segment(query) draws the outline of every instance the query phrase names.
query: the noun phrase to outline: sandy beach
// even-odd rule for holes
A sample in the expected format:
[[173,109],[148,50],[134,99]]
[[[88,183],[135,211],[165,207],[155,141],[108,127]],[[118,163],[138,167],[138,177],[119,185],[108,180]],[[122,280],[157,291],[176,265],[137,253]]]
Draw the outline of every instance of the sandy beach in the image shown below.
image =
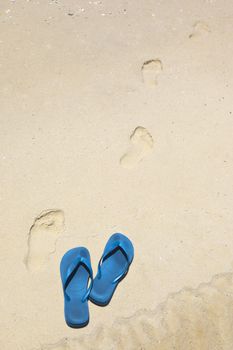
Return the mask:
[[[1,0],[0,5],[0,243],[0,266],[1,284],[0,307],[0,350],[233,350],[233,216],[233,104],[232,99],[233,77],[233,2],[229,0],[116,1],[42,0]],[[109,306],[102,308],[90,303],[90,324],[82,329],[67,328],[63,312],[64,302],[59,270],[60,261],[66,250],[79,246],[86,246],[90,251],[94,275],[107,239],[113,232],[122,232],[132,239],[135,250],[135,258],[127,276],[120,284]]]

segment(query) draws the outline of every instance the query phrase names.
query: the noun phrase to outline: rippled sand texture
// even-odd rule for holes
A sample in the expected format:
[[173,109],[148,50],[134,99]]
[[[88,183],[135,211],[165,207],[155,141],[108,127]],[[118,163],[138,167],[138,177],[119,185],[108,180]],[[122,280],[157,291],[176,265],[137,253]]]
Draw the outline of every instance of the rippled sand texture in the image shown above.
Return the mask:
[[117,320],[111,328],[105,326],[98,328],[88,336],[85,336],[80,339],[64,339],[55,344],[45,345],[40,348],[42,350],[82,350],[86,349],[95,350],[105,349],[120,350],[188,350],[232,349],[233,339],[232,326],[233,328],[233,316],[232,312],[233,304],[233,273],[214,276],[210,283],[202,284],[196,289],[185,288],[175,294],[169,295],[166,301],[158,307],[156,311],[140,311],[130,318]]

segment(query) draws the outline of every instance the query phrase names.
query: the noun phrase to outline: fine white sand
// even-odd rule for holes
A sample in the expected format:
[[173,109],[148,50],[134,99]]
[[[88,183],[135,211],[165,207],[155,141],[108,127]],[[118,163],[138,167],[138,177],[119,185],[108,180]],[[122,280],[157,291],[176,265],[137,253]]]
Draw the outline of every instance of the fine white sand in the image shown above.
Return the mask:
[[[82,349],[105,350],[233,350],[233,222],[232,218],[233,196],[233,106],[232,97],[233,75],[233,2],[229,0],[100,1],[58,0],[0,0],[0,11],[0,215],[0,268],[1,282],[0,305],[0,350],[78,350]],[[66,327],[63,314],[63,298],[58,265],[67,249],[84,245],[90,250],[94,272],[108,237],[115,232],[123,232],[134,242],[135,259],[126,278],[119,286],[109,306],[103,309],[90,303],[90,322],[87,328],[76,330]]]

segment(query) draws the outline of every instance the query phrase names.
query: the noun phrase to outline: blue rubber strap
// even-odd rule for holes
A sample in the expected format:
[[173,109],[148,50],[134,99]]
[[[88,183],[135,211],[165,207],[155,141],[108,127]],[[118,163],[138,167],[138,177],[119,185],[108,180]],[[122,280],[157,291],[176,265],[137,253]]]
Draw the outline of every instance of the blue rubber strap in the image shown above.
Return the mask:
[[66,280],[63,286],[63,288],[64,294],[67,300],[70,300],[70,297],[67,295],[66,290],[66,289],[72,279],[72,274],[78,271],[79,266],[83,265],[89,273],[89,277],[91,280],[91,282],[87,290],[82,299],[82,302],[85,302],[88,298],[92,288],[93,284],[93,272],[89,261],[83,257],[78,256],[72,263],[71,263],[67,270],[66,276]]
[[128,265],[127,269],[122,273],[115,278],[112,282],[112,284],[115,284],[116,283],[126,275],[128,271],[129,265]]
[[112,243],[111,246],[107,246],[98,264],[98,268],[97,277],[99,280],[101,277],[101,267],[104,260],[108,258],[108,254],[110,258],[112,252],[117,248],[119,247],[119,248],[123,253],[127,260],[128,264],[128,265],[125,271],[123,272],[114,279],[112,283],[114,284],[118,282],[123,276],[127,274],[129,265],[129,260],[128,255],[125,249],[124,250],[124,246],[121,241],[116,241]]

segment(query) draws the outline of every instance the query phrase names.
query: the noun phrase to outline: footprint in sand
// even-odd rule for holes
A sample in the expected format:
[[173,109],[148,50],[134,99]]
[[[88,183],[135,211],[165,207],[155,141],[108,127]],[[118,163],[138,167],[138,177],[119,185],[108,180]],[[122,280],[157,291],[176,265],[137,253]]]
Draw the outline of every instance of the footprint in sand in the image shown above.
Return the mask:
[[158,77],[162,71],[163,70],[163,66],[161,60],[157,59],[151,59],[153,60],[149,60],[143,63],[141,70],[142,74],[142,78],[145,85],[150,86],[156,86],[158,83]]
[[211,32],[210,28],[209,27],[206,23],[201,21],[198,21],[194,23],[193,27],[193,31],[189,36],[190,39],[194,39],[202,36],[207,34]]
[[120,163],[122,167],[130,169],[134,167],[141,161],[145,158],[148,153],[150,153],[153,147],[154,142],[152,137],[150,133],[148,132],[146,128],[139,126],[133,131],[133,132],[130,137],[130,140],[132,144],[131,148],[121,157],[120,162]]
[[24,261],[27,269],[32,272],[37,271],[43,268],[47,261],[49,257],[49,255],[55,252],[56,243],[59,235],[64,231],[64,214],[62,210],[46,210],[41,213],[34,221],[33,225],[30,229],[28,237],[28,250],[27,255]]

